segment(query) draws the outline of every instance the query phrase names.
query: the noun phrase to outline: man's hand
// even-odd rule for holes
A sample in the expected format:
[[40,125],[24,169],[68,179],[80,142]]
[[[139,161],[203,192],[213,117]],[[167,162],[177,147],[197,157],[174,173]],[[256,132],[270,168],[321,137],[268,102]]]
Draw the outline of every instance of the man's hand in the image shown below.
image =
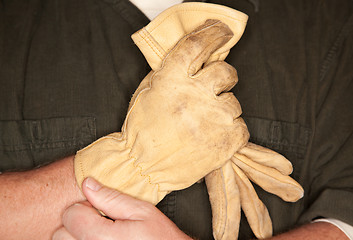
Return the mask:
[[[104,187],[92,178],[88,178],[83,182],[82,189],[89,202],[84,202],[76,204],[67,209],[63,216],[63,223],[64,227],[60,228],[53,236],[53,240],[59,240],[63,239],[67,240],[78,239],[127,239],[131,240],[136,239],[192,239],[178,229],[176,225],[160,212],[156,207],[149,203],[135,199],[129,196],[108,188]],[[103,212],[113,220],[108,219],[102,216],[96,209],[98,209]]]

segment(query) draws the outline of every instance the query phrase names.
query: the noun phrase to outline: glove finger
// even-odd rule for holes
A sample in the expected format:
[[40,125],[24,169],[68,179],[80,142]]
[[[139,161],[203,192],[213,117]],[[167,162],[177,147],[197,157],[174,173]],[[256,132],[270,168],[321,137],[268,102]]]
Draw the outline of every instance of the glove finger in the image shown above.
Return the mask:
[[242,114],[242,110],[239,102],[232,92],[227,92],[237,83],[238,79],[236,70],[230,65],[225,62],[217,61],[209,64],[201,70],[194,76],[203,87],[206,88],[206,91],[211,93],[219,103],[217,107],[220,111],[224,111],[231,114],[232,119],[229,119],[232,121],[237,118]]
[[[228,92],[226,93],[222,93],[220,96],[216,97],[216,98],[219,103],[217,106],[220,111],[228,113],[229,118],[230,117],[233,117],[228,121],[233,121],[233,123],[235,119],[239,118],[242,113],[242,109],[240,104],[239,102],[232,92]],[[245,127],[246,125],[244,121]]]
[[291,174],[293,170],[293,168],[291,162],[285,158],[285,157],[278,153],[267,148],[249,142],[249,143],[242,148],[238,150],[238,154],[239,153],[246,156],[255,162],[256,162],[262,165],[274,168],[281,172],[282,174],[287,175]]
[[196,74],[192,77],[197,79],[202,82],[207,81],[210,83],[207,86],[212,93],[218,96],[223,92],[227,92],[231,90],[235,86],[238,81],[238,77],[237,72],[235,68],[229,64],[223,61],[212,62],[208,64]]
[[266,191],[276,195],[283,199],[285,201],[294,202],[303,197],[303,193],[304,191],[300,184],[290,177],[282,174],[274,168],[264,166],[255,162],[243,155],[235,153],[232,160],[239,168],[243,170],[248,177],[254,182],[261,187]]
[[209,196],[212,210],[212,215],[213,233],[215,240],[237,239],[241,214],[240,209],[240,201],[238,188],[235,179],[234,172],[231,166],[231,162],[229,160],[222,168],[215,170],[209,174],[205,178]]
[[184,72],[185,70],[188,75],[194,75],[208,59],[210,55],[230,40],[233,34],[229,27],[225,24],[218,20],[207,20],[204,24],[197,28],[189,34],[182,38],[170,52],[166,57],[164,61],[164,67],[171,66],[169,67],[181,69]]
[[267,238],[272,236],[272,222],[269,215],[267,208],[259,198],[247,176],[234,164],[231,165],[234,170],[234,174],[236,181],[239,188],[241,204],[241,207],[253,232],[257,238]]

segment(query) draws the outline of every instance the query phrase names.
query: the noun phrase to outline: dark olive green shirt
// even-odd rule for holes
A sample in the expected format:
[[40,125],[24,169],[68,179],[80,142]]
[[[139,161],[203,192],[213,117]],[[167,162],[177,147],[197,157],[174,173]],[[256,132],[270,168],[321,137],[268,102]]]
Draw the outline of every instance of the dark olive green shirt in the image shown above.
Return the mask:
[[[226,5],[239,10],[249,15],[248,25],[241,40],[231,51],[226,60],[238,70],[239,82],[234,91],[241,104],[250,133],[252,142],[268,147],[283,154],[293,163],[294,171],[292,175],[305,189],[305,198],[295,203],[287,203],[255,186],[260,198],[268,208],[273,221],[274,233],[282,232],[318,217],[332,217],[353,225],[353,84],[353,2],[348,0],[330,1],[309,0],[293,1],[269,0],[220,0],[211,2]],[[150,70],[143,56],[131,40],[130,35],[147,24],[149,20],[127,0],[34,0],[30,1],[4,0],[0,2],[0,171],[29,169],[49,163],[71,154],[100,137],[112,132],[120,131],[131,96],[141,80]],[[172,192],[157,206],[185,232],[200,239],[212,239],[211,214],[206,187],[204,181],[182,191]],[[249,239],[253,236],[243,215],[238,239]]]

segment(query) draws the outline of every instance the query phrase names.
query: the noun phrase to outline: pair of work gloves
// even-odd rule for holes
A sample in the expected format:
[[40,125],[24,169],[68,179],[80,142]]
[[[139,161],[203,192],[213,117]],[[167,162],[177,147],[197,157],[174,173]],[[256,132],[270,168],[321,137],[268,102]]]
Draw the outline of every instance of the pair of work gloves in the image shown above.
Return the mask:
[[75,157],[75,173],[79,186],[87,176],[93,177],[105,185],[140,199],[156,204],[172,191],[185,189],[205,177],[212,210],[213,220],[213,231],[215,239],[237,239],[242,208],[255,235],[260,239],[272,236],[272,223],[267,209],[258,197],[250,181],[254,182],[265,190],[278,196],[287,201],[295,201],[303,196],[303,190],[299,184],[288,175],[292,172],[292,164],[280,154],[249,142],[249,133],[245,123],[240,116],[242,112],[239,102],[229,90],[238,82],[236,70],[224,61],[230,49],[240,38],[246,26],[247,16],[241,12],[219,5],[203,3],[183,3],[166,10],[144,28],[134,34],[132,38],[146,58],[152,70],[143,80],[132,97],[127,115],[121,131],[101,138],[77,153]]

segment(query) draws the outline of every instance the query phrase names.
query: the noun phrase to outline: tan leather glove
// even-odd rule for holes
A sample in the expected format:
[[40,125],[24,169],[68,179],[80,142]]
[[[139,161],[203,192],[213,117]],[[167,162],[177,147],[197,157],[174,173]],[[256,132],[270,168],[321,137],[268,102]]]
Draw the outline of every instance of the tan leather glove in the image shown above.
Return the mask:
[[[242,208],[253,231],[258,238],[264,238],[272,235],[272,223],[267,208],[258,197],[248,178],[255,182],[266,190],[281,197],[284,201],[295,201],[303,196],[303,190],[299,184],[288,176],[292,171],[292,166],[290,162],[278,153],[249,142],[245,147],[241,148],[223,167],[210,173],[206,178],[206,182],[212,207],[214,236],[216,240],[223,239],[236,239],[238,235],[240,216],[240,209]],[[162,60],[173,47],[176,42],[204,20],[211,18],[220,20],[228,25],[234,33],[233,38],[226,44],[215,52],[207,61],[208,63],[216,60],[225,59],[230,49],[240,38],[245,28],[247,16],[241,12],[219,5],[203,3],[183,3],[169,9],[162,13],[149,24],[132,36],[133,39],[144,55],[153,70],[158,70],[162,64]]]
[[188,34],[201,25],[208,19],[218,19],[227,25],[232,30],[233,34],[229,41],[219,48],[215,50],[207,60],[207,63],[219,60],[224,60],[228,54],[230,49],[238,42],[244,32],[248,17],[246,14],[228,7],[220,5],[208,3],[194,2],[189,2],[176,5],[162,12],[146,26],[132,35],[132,38],[141,51],[144,55],[152,70],[158,70],[161,66],[164,58],[182,37]]
[[75,173],[79,186],[87,176],[93,177],[105,185],[146,201],[156,204],[170,191],[187,188],[215,169],[219,168],[241,147],[248,141],[248,132],[245,124],[242,119],[238,118],[241,113],[240,105],[232,93],[225,93],[235,85],[237,78],[235,69],[224,62],[220,61],[203,66],[212,53],[225,44],[233,35],[230,29],[223,22],[210,20],[180,40],[164,59],[163,65],[158,71],[150,73],[142,82],[133,97],[121,133],[114,133],[100,139],[78,152],[75,158]]
[[[232,226],[229,222],[235,223],[239,227],[240,217],[240,207],[233,201],[227,201],[230,195],[233,195],[233,189],[237,189],[241,207],[255,236],[260,239],[272,236],[272,223],[267,208],[258,197],[250,181],[251,180],[264,189],[264,190],[274,194],[289,202],[295,202],[303,196],[303,188],[294,180],[288,176],[292,171],[292,165],[285,157],[269,149],[250,143],[249,143],[237,151],[227,164],[217,171],[214,171],[205,178],[210,198],[212,213],[217,212],[218,214],[213,214],[213,230],[215,239],[236,239],[238,235],[238,228]],[[229,170],[228,164],[231,164],[233,172]],[[230,178],[235,179],[235,181],[226,181]]]

